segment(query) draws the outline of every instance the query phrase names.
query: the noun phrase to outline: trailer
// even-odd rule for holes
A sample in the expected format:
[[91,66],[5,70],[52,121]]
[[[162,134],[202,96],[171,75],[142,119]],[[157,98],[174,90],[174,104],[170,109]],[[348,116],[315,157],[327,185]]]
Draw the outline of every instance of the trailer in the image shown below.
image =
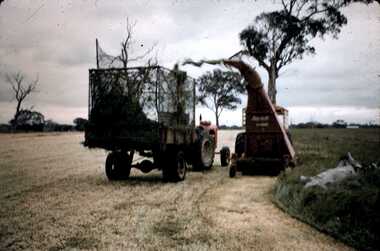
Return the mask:
[[[196,102],[195,81],[184,72],[179,70],[177,65],[172,70],[159,66],[145,66],[141,67],[94,69],[89,69],[89,120],[85,130],[85,138],[84,145],[90,148],[101,148],[109,151],[105,164],[105,172],[109,180],[118,180],[128,178],[132,167],[147,173],[154,169],[162,170],[164,180],[171,181],[181,181],[185,179],[188,165],[192,165],[193,169],[206,170],[212,167],[214,160],[217,137],[217,128],[207,123],[195,124],[195,108]],[[145,159],[137,163],[133,162],[135,152]]]

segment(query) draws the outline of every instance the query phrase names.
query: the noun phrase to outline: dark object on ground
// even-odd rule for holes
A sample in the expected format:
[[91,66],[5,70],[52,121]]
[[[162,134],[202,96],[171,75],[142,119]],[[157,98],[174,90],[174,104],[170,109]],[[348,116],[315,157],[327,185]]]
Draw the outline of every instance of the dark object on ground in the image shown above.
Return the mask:
[[343,180],[353,176],[357,176],[357,170],[363,167],[350,155],[352,154],[348,152],[346,155],[342,156],[339,162],[335,168],[329,169],[323,172],[322,172],[315,176],[310,177],[302,176],[300,177],[300,181],[305,184],[305,188],[316,186],[326,189],[330,186],[338,183],[343,181]]

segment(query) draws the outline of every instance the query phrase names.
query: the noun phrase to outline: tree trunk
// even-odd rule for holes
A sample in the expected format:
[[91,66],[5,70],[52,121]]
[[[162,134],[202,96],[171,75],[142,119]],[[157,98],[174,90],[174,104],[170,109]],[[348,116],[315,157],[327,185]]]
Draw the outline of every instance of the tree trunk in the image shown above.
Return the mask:
[[219,120],[218,109],[216,109],[215,115],[216,121],[216,125],[218,129],[219,127]]
[[17,119],[19,115],[21,107],[22,100],[18,100],[17,106],[16,108],[16,112],[14,116],[14,123],[17,123]]
[[276,75],[276,71],[274,67],[270,67],[270,71],[268,73],[268,95],[270,99],[274,106],[275,104],[276,106],[276,96],[277,92],[276,87],[276,80],[277,76]]
[[218,99],[216,95],[216,92],[213,97],[213,101],[215,110],[213,111],[215,111],[215,115],[216,123],[217,128],[219,128],[219,115],[220,117],[219,108],[220,108],[218,104]]

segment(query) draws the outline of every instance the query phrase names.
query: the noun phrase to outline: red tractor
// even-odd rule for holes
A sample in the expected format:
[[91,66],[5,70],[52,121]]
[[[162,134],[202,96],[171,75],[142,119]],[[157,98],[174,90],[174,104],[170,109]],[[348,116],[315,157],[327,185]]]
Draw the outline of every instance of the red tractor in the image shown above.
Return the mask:
[[[212,125],[210,121],[202,121],[202,117],[200,115],[200,124],[196,130],[197,134],[197,138],[203,139],[199,141],[200,145],[195,147],[202,151],[196,155],[202,156],[202,163],[211,163],[211,156],[214,156],[214,154],[220,154],[220,160],[221,166],[228,166],[230,162],[230,149],[226,146],[221,148],[220,152],[215,152],[217,146],[218,138],[218,129],[216,125]],[[205,169],[209,169],[210,167],[195,164],[193,167],[197,170]],[[212,140],[209,141],[205,141],[208,137]],[[208,134],[208,136],[204,136]]]

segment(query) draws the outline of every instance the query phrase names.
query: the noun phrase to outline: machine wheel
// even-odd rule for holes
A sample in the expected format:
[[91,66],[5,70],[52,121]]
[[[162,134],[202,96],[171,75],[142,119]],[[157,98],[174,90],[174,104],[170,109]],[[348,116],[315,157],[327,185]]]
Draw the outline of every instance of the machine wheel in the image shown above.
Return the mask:
[[229,171],[229,176],[232,178],[236,176],[236,167],[232,165],[231,164]]
[[236,153],[238,158],[240,158],[245,151],[246,138],[246,134],[245,132],[241,132],[236,136],[235,145],[235,153]]
[[131,168],[131,164],[133,156],[133,154],[130,155],[117,152],[112,152],[110,153],[109,153],[106,159],[105,169],[106,175],[109,180],[117,180],[126,179],[129,177]]
[[220,151],[221,165],[222,167],[227,166],[229,165],[230,161],[230,149],[228,147],[224,146]]
[[198,134],[198,139],[196,143],[195,154],[195,160],[193,164],[194,169],[197,170],[210,170],[212,166],[214,161],[215,149],[214,141],[210,135],[206,132],[202,131]]
[[[186,175],[187,167],[185,159],[184,152],[180,150],[176,153],[176,154],[174,159],[168,159],[168,162],[166,167],[162,169],[163,175],[164,180],[167,181],[175,182],[182,181],[185,179]],[[173,156],[169,154],[167,156],[173,158]]]

